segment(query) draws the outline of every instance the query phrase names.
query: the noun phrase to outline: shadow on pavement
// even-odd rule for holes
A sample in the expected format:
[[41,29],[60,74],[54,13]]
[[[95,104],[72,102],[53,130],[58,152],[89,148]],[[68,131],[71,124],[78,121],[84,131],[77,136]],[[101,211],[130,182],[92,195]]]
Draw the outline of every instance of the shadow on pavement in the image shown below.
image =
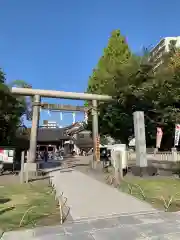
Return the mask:
[[45,176],[43,177],[36,178],[34,179],[30,179],[29,182],[34,182],[43,180],[52,178],[49,176]]
[[12,200],[9,198],[0,198],[0,204],[4,204]]
[[7,207],[5,208],[0,210],[0,215],[4,214],[4,213],[12,210],[16,207],[12,206],[11,207]]

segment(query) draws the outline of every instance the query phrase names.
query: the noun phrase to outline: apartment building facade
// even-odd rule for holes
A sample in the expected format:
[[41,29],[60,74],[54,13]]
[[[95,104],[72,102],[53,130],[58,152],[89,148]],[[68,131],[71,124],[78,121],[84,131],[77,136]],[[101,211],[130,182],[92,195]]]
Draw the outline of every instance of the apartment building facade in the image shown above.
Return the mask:
[[150,54],[149,60],[154,64],[154,70],[155,72],[158,68],[163,62],[163,58],[164,54],[168,53],[170,50],[170,46],[172,45],[177,48],[180,48],[180,36],[176,36],[178,37],[166,37],[160,40],[160,41],[155,47],[151,49]]

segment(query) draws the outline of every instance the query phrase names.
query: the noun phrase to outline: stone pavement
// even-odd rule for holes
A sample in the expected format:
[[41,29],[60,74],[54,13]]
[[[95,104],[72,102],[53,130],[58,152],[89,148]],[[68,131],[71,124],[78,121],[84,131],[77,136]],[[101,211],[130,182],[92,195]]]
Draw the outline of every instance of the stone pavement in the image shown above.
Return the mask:
[[22,239],[31,240],[73,240],[180,240],[180,214],[176,213],[171,213],[157,212],[155,213],[151,213],[128,215],[118,215],[112,216],[108,218],[98,219],[94,219],[82,221],[78,221],[73,223],[66,223],[62,226],[58,226],[38,228],[35,229],[17,232],[9,232],[4,234],[2,240],[18,240]]
[[113,188],[108,185],[97,180],[81,172],[74,170],[69,170],[67,171],[55,171],[50,173],[52,183],[56,189],[57,197],[61,195],[62,191],[65,194],[63,194],[67,199],[67,204],[70,208],[70,214],[74,220],[85,218],[95,218],[103,216],[107,217],[108,215],[117,214],[119,215],[124,214],[144,212],[149,212],[156,211],[151,205],[143,201],[141,201],[128,194],[121,192],[117,189]]
[[50,227],[44,227],[21,231],[9,232],[3,234],[2,240],[17,240],[21,239],[32,240],[57,240],[73,240],[114,240],[118,239],[127,240],[180,240],[180,213],[171,213],[159,212],[151,207],[150,205],[107,185],[73,169],[65,169],[63,170],[54,171],[50,173],[52,183],[56,189],[56,195],[59,199],[63,191],[63,197],[67,197],[67,204],[70,209],[70,214],[73,220],[72,221],[68,221],[61,225]]

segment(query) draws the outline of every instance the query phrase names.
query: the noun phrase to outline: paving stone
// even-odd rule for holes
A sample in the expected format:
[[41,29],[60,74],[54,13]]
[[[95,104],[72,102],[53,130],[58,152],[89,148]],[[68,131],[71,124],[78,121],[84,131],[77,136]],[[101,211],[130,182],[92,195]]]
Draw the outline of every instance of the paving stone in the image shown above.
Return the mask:
[[168,240],[167,236],[155,236],[157,237],[148,238],[148,240]]
[[93,225],[92,227],[91,223],[87,222],[82,222],[78,223],[74,223],[70,224],[64,226],[64,229],[67,234],[72,234],[76,233],[77,235],[77,233],[91,231],[93,229]]
[[19,231],[15,231],[5,232],[2,237],[1,239],[4,240],[19,240],[21,239],[32,240],[32,239],[34,236],[34,230],[32,229],[28,229],[30,230]]
[[180,232],[180,225],[176,224],[169,224],[165,222],[162,223],[148,224],[135,225],[137,226],[134,228],[138,229],[136,230],[148,236],[149,237],[157,236],[162,235],[175,233]]
[[96,240],[121,240],[119,239],[126,240],[133,240],[137,239],[141,240],[142,239],[146,239],[145,237],[143,238],[143,236],[135,230],[133,228],[129,227],[121,227],[123,228],[119,228],[105,229],[96,231],[92,233],[92,234],[95,239]]
[[176,233],[174,234],[170,234],[161,236],[157,236],[150,238],[147,239],[150,240],[180,240],[180,233]]
[[49,239],[54,240],[94,240],[94,239],[91,234],[87,233],[83,233],[81,234],[65,235],[64,236],[60,235],[55,235],[51,236],[51,238],[48,236],[46,236],[35,239],[33,240],[51,240]]
[[64,228],[62,226],[58,225],[59,226],[53,226],[39,227],[34,230],[35,237],[39,237],[40,235],[40,237],[46,235],[50,235],[54,234],[63,235],[65,234]]
[[111,228],[117,226],[121,225],[120,224],[118,220],[118,218],[107,218],[103,219],[99,219],[90,221],[90,222],[94,229],[98,229]]
[[95,229],[99,229],[110,228],[123,225],[129,225],[140,224],[143,222],[138,219],[137,220],[134,216],[128,215],[130,216],[121,216],[109,218],[99,219],[94,220],[90,221],[90,222]]
[[133,217],[138,220],[142,223],[161,223],[165,221],[166,219],[164,216],[159,213],[154,213],[150,214],[140,214]]
[[180,214],[178,213],[164,212],[162,212],[161,215],[162,219],[163,217],[165,221],[170,223],[175,222],[176,222],[180,223]]
[[128,215],[130,216],[121,216],[117,217],[117,219],[121,226],[122,225],[132,225],[141,224],[142,222],[142,220],[137,218],[134,216],[132,215]]
[[167,235],[167,239],[170,240],[180,240],[180,232],[178,233],[176,233]]

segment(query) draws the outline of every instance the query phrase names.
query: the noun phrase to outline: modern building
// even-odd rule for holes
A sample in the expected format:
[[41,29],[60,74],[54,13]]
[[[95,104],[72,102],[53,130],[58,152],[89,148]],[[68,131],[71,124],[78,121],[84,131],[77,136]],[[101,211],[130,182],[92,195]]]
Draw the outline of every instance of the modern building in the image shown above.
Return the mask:
[[180,36],[176,36],[178,37],[166,37],[160,40],[160,41],[156,46],[151,49],[150,54],[149,60],[154,64],[154,71],[156,71],[159,66],[163,63],[163,58],[164,54],[168,53],[170,50],[170,46],[172,46],[172,45],[177,48],[179,48],[180,46]]

